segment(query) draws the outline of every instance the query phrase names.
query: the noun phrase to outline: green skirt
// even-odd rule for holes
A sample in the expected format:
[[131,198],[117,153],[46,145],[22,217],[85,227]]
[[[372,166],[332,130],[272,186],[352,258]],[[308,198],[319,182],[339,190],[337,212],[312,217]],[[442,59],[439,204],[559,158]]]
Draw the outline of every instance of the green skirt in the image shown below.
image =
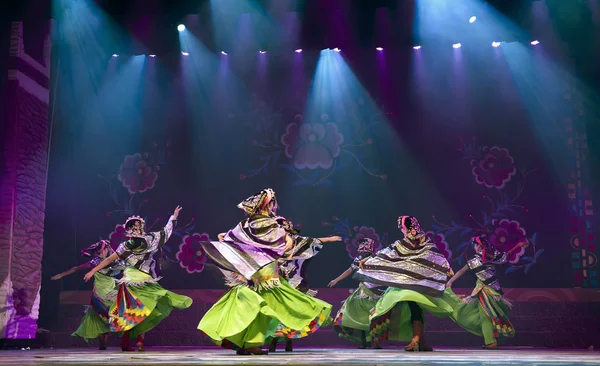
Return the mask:
[[453,303],[454,310],[451,319],[464,329],[477,336],[484,337],[482,326],[485,322],[491,322],[491,326],[492,334],[487,335],[496,338],[509,338],[515,336],[515,330],[509,319],[510,309],[511,304],[502,297],[502,294],[487,286],[478,286],[479,290],[473,295],[462,300],[452,293],[450,298]]
[[424,311],[438,317],[451,317],[453,313],[454,309],[452,305],[455,301],[450,297],[453,293],[451,289],[447,289],[439,298],[423,294],[412,290],[395,288],[388,288],[379,300],[371,312],[370,321],[370,329],[371,337],[396,341],[410,341],[412,337],[412,328],[411,315],[408,302],[414,302]]
[[276,264],[264,266],[253,278],[254,288],[241,285],[231,288],[208,310],[198,325],[198,329],[208,336],[214,343],[224,348],[231,349],[258,347],[262,346],[272,338],[302,338],[316,331],[330,320],[331,305],[318,299],[306,295],[292,287],[288,282],[278,277]]
[[366,341],[370,341],[370,315],[372,310],[376,305],[381,296],[378,295],[368,288],[361,282],[359,287],[346,299],[337,314],[333,323],[333,329],[341,337],[351,341],[361,343]]
[[112,332],[122,332],[129,331],[130,337],[136,337],[149,331],[159,324],[164,318],[168,317],[173,309],[185,309],[191,306],[193,300],[186,296],[176,294],[161,287],[151,276],[132,267],[127,267],[124,272],[115,302],[109,312],[109,324]]
[[94,283],[90,305],[87,307],[79,327],[72,335],[84,338],[85,341],[89,343],[94,339],[102,335],[110,332],[108,311],[115,301],[117,292],[117,286],[114,278],[98,273],[94,273]]

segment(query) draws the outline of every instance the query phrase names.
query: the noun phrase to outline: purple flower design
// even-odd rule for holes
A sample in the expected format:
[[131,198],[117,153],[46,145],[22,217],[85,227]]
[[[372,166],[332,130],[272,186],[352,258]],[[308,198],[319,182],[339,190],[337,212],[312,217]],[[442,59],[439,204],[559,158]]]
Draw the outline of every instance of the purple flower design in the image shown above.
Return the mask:
[[116,249],[120,244],[124,242],[128,239],[125,234],[125,229],[122,224],[117,224],[119,225],[116,225],[114,230],[109,236],[110,246],[114,249]]
[[514,165],[514,160],[507,149],[504,148],[483,146],[481,155],[471,160],[472,173],[477,183],[482,184],[489,188],[496,188],[500,189],[504,188],[505,184],[511,180],[511,177],[515,175],[517,171]]
[[334,160],[341,154],[341,146],[344,141],[344,137],[339,131],[336,124],[329,122],[311,124],[307,123],[292,123],[287,126],[286,132],[281,138],[281,142],[284,146],[286,156],[291,159],[294,167],[300,170],[305,169],[309,169],[313,170],[318,168],[325,169],[329,169],[333,166]]
[[355,236],[351,237],[344,238],[344,242],[346,246],[346,249],[352,259],[358,256],[358,247],[361,240],[365,238],[369,238],[373,240],[373,251],[376,252],[382,248],[381,237],[377,233],[374,228],[365,226],[359,227],[354,227]]
[[443,255],[448,259],[452,257],[452,252],[446,239],[445,235],[442,233],[436,233],[432,231],[428,231],[426,234],[435,245],[442,255]]
[[180,261],[180,266],[185,269],[189,274],[202,272],[204,268],[204,264],[206,261],[206,256],[204,251],[199,242],[210,240],[209,235],[205,233],[194,233],[183,237],[182,242],[179,246],[179,250],[176,254],[176,258]]
[[127,155],[121,165],[117,178],[129,192],[130,194],[141,193],[153,188],[158,176],[158,166],[150,164],[139,152],[133,155]]
[[[527,241],[526,230],[522,227],[521,227],[519,222],[514,220],[503,219],[501,220],[493,220],[492,223],[493,227],[492,231],[489,235],[489,240],[500,250],[507,252],[522,242]],[[525,248],[520,248],[509,254],[508,261],[513,264],[518,262],[520,258],[525,252]]]

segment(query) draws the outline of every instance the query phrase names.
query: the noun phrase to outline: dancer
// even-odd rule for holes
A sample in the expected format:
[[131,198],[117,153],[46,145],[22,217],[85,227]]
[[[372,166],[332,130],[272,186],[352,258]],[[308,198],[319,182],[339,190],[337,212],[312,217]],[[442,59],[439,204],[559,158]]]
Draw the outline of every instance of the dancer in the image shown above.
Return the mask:
[[[82,337],[88,344],[97,337],[99,340],[99,350],[106,350],[108,335],[110,331],[108,323],[109,319],[108,311],[116,299],[117,289],[116,279],[122,276],[125,264],[121,261],[115,259],[104,268],[98,271],[94,275],[94,281],[90,305],[86,307],[85,312],[79,327],[72,335]],[[94,256],[90,261],[75,267],[51,277],[52,280],[58,280],[64,277],[79,271],[92,269],[114,252],[108,240],[101,240],[81,251],[81,255],[89,257]]]
[[331,311],[331,304],[306,295],[292,287],[279,273],[278,259],[292,260],[300,257],[306,259],[315,254],[315,246],[326,242],[341,241],[340,236],[318,239],[291,236],[273,217],[273,209],[277,206],[275,192],[271,189],[266,189],[237,205],[249,215],[235,227],[226,233],[219,234],[219,241],[202,243],[204,250],[217,266],[231,275],[228,279],[231,288],[208,310],[197,327],[214,342],[224,348],[234,349],[239,354],[267,354],[261,348],[270,337],[285,338],[302,338],[314,332],[327,322]]
[[[386,288],[371,283],[361,282],[358,287],[345,301],[335,317],[333,328],[339,336],[360,344],[357,348],[362,349],[367,348],[371,339],[369,332],[370,328],[370,322],[369,318],[371,311],[375,306]],[[338,277],[329,283],[327,287],[334,287],[337,283],[351,275],[359,269],[359,262],[374,255],[373,248],[374,241],[369,238],[364,238],[359,243],[357,256],[350,267]]]
[[503,293],[496,275],[495,264],[506,264],[508,255],[512,252],[528,245],[528,241],[523,241],[507,252],[499,252],[485,236],[477,236],[471,239],[476,253],[468,260],[466,265],[449,280],[446,286],[450,289],[455,281],[468,271],[474,274],[477,279],[476,285],[470,296],[462,301],[458,299],[453,318],[460,326],[472,333],[484,338],[484,349],[497,350],[498,346],[497,339],[501,337],[509,338],[515,336],[515,330],[509,319],[509,314],[512,304],[503,297]]
[[[318,291],[311,289],[308,283],[307,271],[307,267],[312,258],[324,247],[320,244],[313,244],[312,248],[314,255],[306,259],[301,258],[290,260],[279,259],[280,274],[292,287],[309,296],[316,297]],[[300,231],[294,227],[293,223],[281,216],[278,216],[273,219],[287,231],[289,235],[295,236],[295,240],[299,238]],[[277,347],[277,343],[284,338],[279,339],[275,337],[271,339],[269,347],[269,352],[275,352]],[[293,352],[293,343],[291,338],[285,338],[285,352]],[[321,326],[327,326],[328,321]]]
[[87,281],[97,272],[119,257],[126,262],[123,278],[119,282],[120,284],[116,300],[109,312],[109,324],[112,332],[124,332],[121,347],[123,351],[133,351],[129,346],[129,337],[136,337],[137,351],[144,351],[144,334],[153,328],[169,315],[173,308],[184,309],[191,306],[193,300],[188,297],[176,294],[161,287],[158,282],[161,278],[158,273],[160,269],[154,257],[172,234],[174,223],[177,219],[182,207],[178,205],[162,231],[148,233],[144,232],[144,221],[141,217],[135,216],[128,218],[124,225],[127,235],[130,239],[119,245],[116,252],[103,261],[86,274],[84,278]]
[[424,310],[438,317],[448,317],[452,315],[453,309],[445,292],[445,287],[448,277],[453,274],[446,258],[437,252],[435,244],[431,242],[414,216],[401,216],[398,220],[398,225],[404,235],[404,239],[396,242],[376,253],[374,257],[362,259],[359,264],[360,270],[353,276],[358,280],[389,287],[378,301],[370,316],[370,330],[374,348],[380,348],[379,339],[387,339],[401,341],[410,340],[410,344],[405,347],[405,351],[432,351],[431,347],[427,346],[424,336]]

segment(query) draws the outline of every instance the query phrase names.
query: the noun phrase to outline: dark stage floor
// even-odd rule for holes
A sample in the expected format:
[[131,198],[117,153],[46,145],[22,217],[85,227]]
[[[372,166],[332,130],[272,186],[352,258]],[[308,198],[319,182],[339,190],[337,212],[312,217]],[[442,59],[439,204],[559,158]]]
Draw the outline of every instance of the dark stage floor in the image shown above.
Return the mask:
[[179,348],[152,348],[143,353],[121,353],[117,347],[102,352],[86,349],[69,349],[10,351],[0,351],[0,365],[160,365],[197,365],[201,364],[224,365],[236,364],[253,365],[340,365],[344,364],[363,365],[455,364],[468,365],[576,365],[600,365],[600,352],[585,350],[558,350],[523,348],[515,348],[496,351],[487,351],[475,349],[441,348],[434,352],[420,353],[408,353],[398,349],[370,350],[344,349],[319,349],[309,348],[296,350],[292,353],[278,352],[263,356],[239,356],[221,349]]

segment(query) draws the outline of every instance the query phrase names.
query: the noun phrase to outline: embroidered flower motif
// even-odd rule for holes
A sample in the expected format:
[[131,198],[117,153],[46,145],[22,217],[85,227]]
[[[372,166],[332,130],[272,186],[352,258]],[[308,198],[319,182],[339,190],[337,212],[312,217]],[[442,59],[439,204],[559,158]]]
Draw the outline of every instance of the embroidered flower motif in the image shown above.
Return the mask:
[[200,244],[201,241],[210,241],[209,235],[205,233],[195,233],[191,235],[187,235],[183,238],[178,251],[176,254],[176,258],[180,261],[180,266],[185,269],[189,273],[202,272],[204,268],[204,264],[206,261],[206,256],[203,249]]
[[333,165],[334,160],[341,154],[341,146],[344,141],[344,137],[338,130],[337,125],[328,121],[323,123],[292,123],[287,126],[286,133],[281,137],[281,141],[285,148],[285,153],[287,157],[291,159],[295,168],[300,170],[305,169],[309,169],[313,170],[318,168],[325,169],[330,169]]
[[[526,237],[526,232],[524,228],[520,226],[520,222],[512,220],[503,219],[501,220],[493,220],[492,223],[494,227],[489,237],[490,242],[494,244],[498,249],[507,252],[521,243],[527,240]],[[525,252],[525,248],[519,248],[509,254],[508,261],[511,263],[517,263],[521,256],[523,256]]]
[[373,240],[373,251],[375,252],[381,249],[382,245],[380,235],[376,233],[375,228],[364,226],[359,227],[354,227],[355,235],[351,238],[347,238],[344,240],[346,247],[346,249],[352,259],[359,255],[358,250],[359,245],[362,239],[369,238]]
[[125,234],[125,229],[122,224],[117,224],[119,225],[116,225],[114,230],[109,236],[110,246],[114,249],[115,249],[122,243],[128,240],[128,239]]
[[426,234],[435,245],[442,255],[444,255],[447,259],[451,258],[452,254],[452,252],[446,239],[445,235],[441,233],[436,233],[432,231],[428,231]]
[[515,175],[517,171],[514,165],[514,160],[507,149],[504,148],[484,146],[480,157],[471,160],[472,173],[477,183],[482,184],[489,188],[504,188],[505,184],[511,180],[511,177]]
[[158,176],[158,166],[151,165],[139,152],[133,155],[127,155],[121,165],[117,178],[129,192],[130,194],[141,193],[153,188]]

